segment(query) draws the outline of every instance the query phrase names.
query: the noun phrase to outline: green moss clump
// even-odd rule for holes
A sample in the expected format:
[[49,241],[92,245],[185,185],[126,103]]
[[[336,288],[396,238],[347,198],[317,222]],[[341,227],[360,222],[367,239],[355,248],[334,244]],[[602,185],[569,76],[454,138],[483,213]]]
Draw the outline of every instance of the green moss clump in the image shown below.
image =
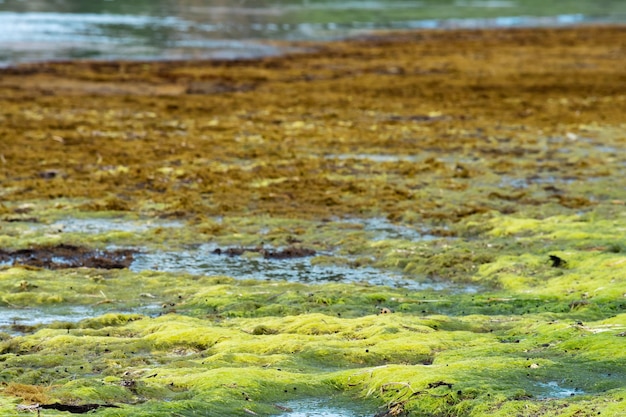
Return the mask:
[[[14,415],[17,403],[114,404],[92,412],[100,416],[280,415],[291,402],[328,398],[365,404],[369,414],[455,416],[536,416],[621,415],[626,391],[624,258],[624,132],[623,66],[615,45],[625,44],[622,27],[599,26],[551,29],[423,31],[373,39],[330,43],[315,52],[252,61],[125,63],[121,72],[118,63],[46,63],[1,71],[0,112],[0,414]],[[17,252],[62,246],[102,257],[93,267],[18,263]],[[105,256],[112,247],[134,249],[131,268],[112,269]],[[294,259],[264,259],[264,253],[294,247],[307,249]],[[300,272],[266,279],[263,268],[270,265]],[[228,86],[226,94],[197,87],[204,82]],[[212,251],[231,248],[235,259]]]

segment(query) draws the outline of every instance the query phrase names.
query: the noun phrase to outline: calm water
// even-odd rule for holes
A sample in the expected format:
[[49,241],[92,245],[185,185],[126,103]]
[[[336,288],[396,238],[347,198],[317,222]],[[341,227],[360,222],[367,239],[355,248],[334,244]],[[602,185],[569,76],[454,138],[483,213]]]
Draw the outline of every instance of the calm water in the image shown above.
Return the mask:
[[284,48],[259,41],[266,40],[329,40],[376,30],[411,28],[449,28],[456,27],[564,25],[592,22],[626,22],[626,0],[587,0],[544,2],[529,0],[409,0],[355,1],[315,0],[135,0],[0,0],[0,65],[6,66],[21,62],[77,58],[114,59],[248,58],[282,53]]

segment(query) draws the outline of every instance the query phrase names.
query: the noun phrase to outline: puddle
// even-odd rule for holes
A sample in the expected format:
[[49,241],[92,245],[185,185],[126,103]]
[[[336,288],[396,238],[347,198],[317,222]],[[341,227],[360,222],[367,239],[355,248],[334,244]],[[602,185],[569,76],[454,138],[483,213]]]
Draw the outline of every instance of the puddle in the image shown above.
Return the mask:
[[102,234],[112,232],[131,232],[138,233],[145,232],[151,229],[160,228],[178,228],[186,226],[184,222],[175,220],[166,220],[146,218],[136,219],[130,219],[122,217],[100,218],[65,218],[48,223],[42,221],[35,217],[6,217],[0,221],[6,223],[5,227],[11,224],[15,224],[15,227],[25,226],[33,232],[37,232],[42,231],[48,233],[71,233]]
[[[16,223],[25,224],[33,231],[45,230],[46,232],[63,233],[103,234],[113,232],[132,232],[139,233],[158,228],[180,228],[185,227],[185,222],[173,220],[147,219],[107,218],[66,218],[50,224],[39,223],[36,218],[9,218],[4,220],[8,223]],[[334,220],[339,223],[352,224],[356,227],[362,225],[362,230],[378,234],[372,240],[398,239],[420,241],[437,239],[443,237],[431,233],[427,230],[418,230],[416,227],[392,223],[387,218],[359,218]]]
[[622,151],[622,149],[618,149],[618,148],[614,146],[604,145],[598,145],[593,148],[599,152],[615,155],[620,155]]
[[138,232],[142,232],[159,227],[166,228],[183,227],[184,223],[180,221],[168,221],[153,219],[147,219],[131,220],[124,218],[67,218],[54,222],[50,227],[56,230],[68,233],[84,233],[97,234],[115,231]]
[[[221,275],[244,279],[277,280],[308,283],[341,282],[362,283],[415,290],[456,290],[464,292],[477,292],[476,288],[455,288],[446,283],[418,281],[399,274],[365,266],[356,268],[345,265],[319,265],[311,261],[315,255],[334,256],[330,253],[317,253],[312,249],[292,247],[282,248],[244,248],[240,247],[220,248],[213,244],[204,244],[190,249],[178,251],[148,251],[140,252],[143,248],[129,249],[112,246],[107,250],[96,250],[64,244],[56,246],[32,248],[13,251],[0,250],[0,266],[7,266],[15,263],[53,269],[84,267],[110,269],[127,268],[136,272],[148,270],[215,276]],[[157,227],[172,228],[185,227],[181,221],[144,220],[131,220],[123,218],[97,218],[71,219],[67,218],[44,227],[69,233],[101,234],[114,231],[141,232]],[[351,225],[373,235],[372,241],[395,239],[414,241],[426,241],[440,238],[410,226],[395,224],[384,218],[343,219],[336,222]],[[32,228],[39,229],[42,224],[32,223]],[[348,259],[340,258],[339,263]]]
[[[84,267],[106,269],[120,269],[127,268],[134,272],[149,270],[211,276],[226,276],[242,279],[269,280],[308,283],[326,283],[331,282],[354,283],[402,288],[410,290],[450,290],[455,292],[474,293],[479,289],[471,286],[459,286],[444,282],[425,281],[390,271],[386,271],[365,265],[357,267],[350,266],[350,257],[336,257],[337,264],[316,262],[316,256],[335,257],[331,252],[317,253],[312,249],[288,246],[284,248],[262,247],[245,248],[241,247],[220,248],[215,244],[203,244],[176,251],[160,251],[143,248],[123,248],[112,245],[106,251],[65,244],[55,246],[37,247],[12,251],[0,249],[0,266],[19,264],[51,269]],[[123,218],[86,218],[82,219],[66,219],[54,223],[52,227],[70,233],[98,234],[114,231],[140,232],[156,227],[186,227],[180,221],[143,220],[131,220]],[[434,240],[440,237],[422,232],[411,226],[395,224],[384,218],[342,219],[335,222],[353,226],[358,230],[370,233],[372,241],[391,239],[414,241]],[[40,224],[33,224],[33,228],[39,228]]]
[[374,241],[396,239],[415,241],[428,241],[440,238],[439,236],[436,236],[427,232],[420,231],[410,226],[402,225],[393,223],[385,218],[369,218],[365,219],[345,219],[338,222],[346,224],[362,225],[364,231],[376,233],[376,235],[372,240]]
[[560,399],[583,394],[585,393],[581,390],[563,387],[559,385],[557,381],[551,381],[546,383],[538,383],[537,385],[542,388],[542,394],[536,396],[541,399]]
[[340,403],[332,399],[302,399],[280,404],[279,409],[285,409],[283,413],[277,415],[280,417],[371,417],[375,413],[371,410],[365,410],[363,406],[358,404],[343,402]]
[[0,307],[0,331],[12,335],[17,335],[30,332],[39,326],[50,324],[55,322],[68,323],[77,323],[85,319],[96,318],[109,313],[134,314],[144,314],[150,316],[157,316],[163,313],[163,308],[159,305],[146,305],[129,308],[117,309],[112,307],[88,306],[65,306],[61,307],[53,306],[48,306],[44,308],[26,308]]
[[87,318],[93,318],[105,313],[105,311],[86,306],[71,306],[62,308],[46,307],[45,310],[26,308],[21,309],[13,308],[0,308],[0,331],[12,334],[19,334],[31,327],[44,324],[49,324],[55,322],[65,322],[74,323]]
[[255,256],[228,256],[216,253],[217,245],[205,244],[196,248],[174,252],[151,252],[135,254],[129,270],[136,272],[151,270],[212,276],[226,276],[242,279],[271,280],[307,283],[326,283],[330,282],[357,283],[404,288],[412,290],[459,290],[465,292],[476,292],[476,288],[462,287],[457,288],[448,283],[424,282],[409,279],[401,275],[366,266],[356,268],[338,265],[315,265],[310,257],[286,258],[265,258],[259,254]]
[[[537,176],[526,178],[518,178],[507,176],[502,176],[498,185],[500,187],[511,187],[517,189],[525,189],[534,184],[543,185],[547,185],[562,184],[562,185],[574,183],[581,180],[577,178],[560,178],[553,176],[542,176],[544,177]],[[591,180],[588,177],[587,180]]]
[[358,160],[369,160],[369,161],[382,163],[387,162],[418,162],[425,158],[418,156],[402,155],[380,154],[336,154],[332,155],[328,155],[324,158],[328,159],[349,160],[355,159]]

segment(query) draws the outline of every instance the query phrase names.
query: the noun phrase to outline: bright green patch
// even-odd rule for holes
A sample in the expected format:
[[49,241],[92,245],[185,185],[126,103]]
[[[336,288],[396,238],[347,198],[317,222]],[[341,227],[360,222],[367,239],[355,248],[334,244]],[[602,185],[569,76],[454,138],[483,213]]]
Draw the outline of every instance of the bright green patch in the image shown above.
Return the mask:
[[[3,72],[0,84],[0,257],[0,413],[15,414],[17,403],[112,404],[93,413],[104,416],[273,415],[295,400],[335,400],[361,403],[371,414],[453,416],[619,416],[624,409],[626,370],[626,273],[624,197],[624,123],[623,68],[619,47],[624,37],[622,28],[591,27],[553,30],[418,32],[385,39],[328,44],[315,53],[257,61],[221,63],[59,63]],[[130,268],[111,269],[107,259],[119,248],[136,249]],[[72,251],[87,256],[94,268],[64,266]],[[295,259],[270,258],[270,252],[290,250]],[[225,92],[198,94],[193,82]]]

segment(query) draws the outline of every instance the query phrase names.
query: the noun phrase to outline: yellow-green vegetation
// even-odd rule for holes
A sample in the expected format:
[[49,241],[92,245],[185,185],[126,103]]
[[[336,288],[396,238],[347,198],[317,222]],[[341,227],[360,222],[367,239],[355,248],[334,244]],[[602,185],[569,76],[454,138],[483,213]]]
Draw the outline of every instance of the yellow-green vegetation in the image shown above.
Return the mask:
[[[90,411],[101,416],[213,416],[280,415],[295,399],[359,403],[371,416],[626,416],[626,159],[624,70],[626,32],[622,26],[581,28],[404,33],[308,47],[309,53],[256,61],[38,64],[2,70],[0,77],[0,380],[0,413],[14,415],[18,405],[115,405]],[[120,248],[135,250],[131,268],[119,268],[108,262]],[[293,259],[264,259],[267,250],[306,249]],[[81,254],[75,260],[91,267],[67,267],[67,250]],[[217,248],[237,248],[236,256],[213,252]],[[64,411],[44,408],[43,416],[67,415]],[[272,268],[279,273],[267,280],[263,268]],[[372,285],[372,270],[385,285]]]

